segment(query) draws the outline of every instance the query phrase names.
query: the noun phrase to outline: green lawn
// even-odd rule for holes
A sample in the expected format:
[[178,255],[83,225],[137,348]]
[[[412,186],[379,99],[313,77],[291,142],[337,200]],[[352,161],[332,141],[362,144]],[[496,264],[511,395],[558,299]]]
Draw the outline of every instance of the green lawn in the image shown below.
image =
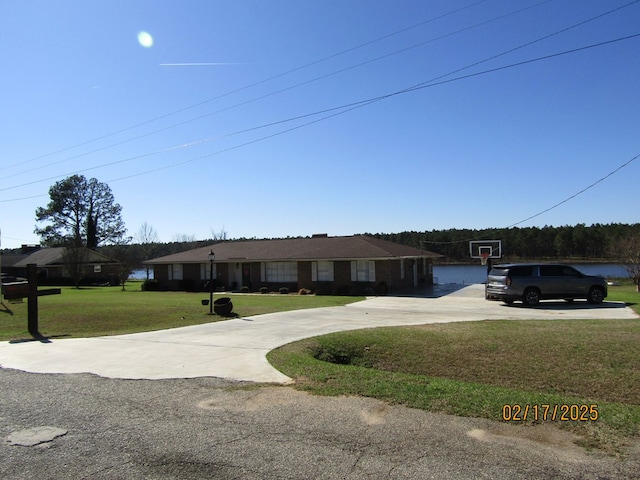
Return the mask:
[[[39,331],[45,336],[85,337],[120,334],[163,329],[220,321],[227,318],[208,315],[209,307],[201,305],[201,300],[210,298],[208,293],[162,292],[151,292],[141,291],[138,282],[127,282],[127,291],[122,292],[120,287],[98,287],[77,289],[70,287],[62,287],[62,294],[39,297]],[[234,307],[233,314],[244,317],[273,312],[342,305],[363,299],[365,297],[348,297],[301,295],[294,294],[284,295],[234,295],[215,293],[214,300],[223,296],[231,297]],[[0,340],[12,340],[28,338],[27,323],[27,300],[21,304],[4,303],[13,311],[14,315],[0,312]]]
[[[581,420],[571,421],[572,413],[568,412],[569,421],[555,421],[564,428],[571,428],[582,435],[582,444],[619,453],[627,437],[640,437],[640,320],[490,321],[372,329],[337,333],[296,342],[271,352],[268,357],[275,367],[296,380],[296,388],[323,395],[361,395],[436,412],[500,420],[515,413],[518,407],[530,407],[526,424],[545,422],[542,405],[566,405]],[[640,296],[631,286],[611,287],[609,299],[628,302],[638,312]],[[538,405],[538,419],[534,418],[533,405]],[[546,421],[550,421],[552,414],[548,410]]]

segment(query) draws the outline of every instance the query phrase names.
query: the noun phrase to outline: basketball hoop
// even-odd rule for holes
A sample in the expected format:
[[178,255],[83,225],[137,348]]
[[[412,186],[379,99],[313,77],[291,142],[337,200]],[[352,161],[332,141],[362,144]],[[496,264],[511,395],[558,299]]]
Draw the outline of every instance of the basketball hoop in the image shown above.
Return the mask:
[[489,253],[482,252],[481,254],[480,252],[481,265],[486,266],[490,255]]

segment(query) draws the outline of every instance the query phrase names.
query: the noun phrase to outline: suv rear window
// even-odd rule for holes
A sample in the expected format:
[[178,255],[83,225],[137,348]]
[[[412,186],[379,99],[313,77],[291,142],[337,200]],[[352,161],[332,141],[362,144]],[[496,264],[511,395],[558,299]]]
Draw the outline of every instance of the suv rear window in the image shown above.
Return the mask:
[[519,277],[532,276],[533,268],[533,266],[516,266],[509,269],[509,276],[512,277]]
[[504,268],[499,268],[496,267],[492,268],[489,274],[489,275],[496,276],[506,276],[508,273],[508,269]]

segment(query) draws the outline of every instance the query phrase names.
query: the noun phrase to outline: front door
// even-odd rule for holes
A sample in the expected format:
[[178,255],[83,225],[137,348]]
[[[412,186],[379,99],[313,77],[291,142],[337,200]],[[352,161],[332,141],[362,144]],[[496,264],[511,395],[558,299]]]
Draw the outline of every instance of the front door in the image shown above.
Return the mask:
[[249,263],[243,263],[242,266],[242,286],[247,286],[251,290],[252,290],[251,279],[251,264]]

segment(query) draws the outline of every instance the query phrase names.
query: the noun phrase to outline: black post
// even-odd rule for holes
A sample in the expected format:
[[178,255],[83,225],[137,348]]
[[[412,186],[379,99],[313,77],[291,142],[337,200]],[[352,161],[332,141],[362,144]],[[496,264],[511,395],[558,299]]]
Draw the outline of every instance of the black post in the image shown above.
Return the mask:
[[29,288],[28,293],[28,332],[35,338],[40,338],[41,334],[39,333],[38,316],[38,300],[37,277],[37,264],[27,264],[27,270],[28,284]]
[[213,260],[210,259],[210,276],[209,281],[210,295],[209,304],[210,310],[209,314],[212,315],[213,313]]

